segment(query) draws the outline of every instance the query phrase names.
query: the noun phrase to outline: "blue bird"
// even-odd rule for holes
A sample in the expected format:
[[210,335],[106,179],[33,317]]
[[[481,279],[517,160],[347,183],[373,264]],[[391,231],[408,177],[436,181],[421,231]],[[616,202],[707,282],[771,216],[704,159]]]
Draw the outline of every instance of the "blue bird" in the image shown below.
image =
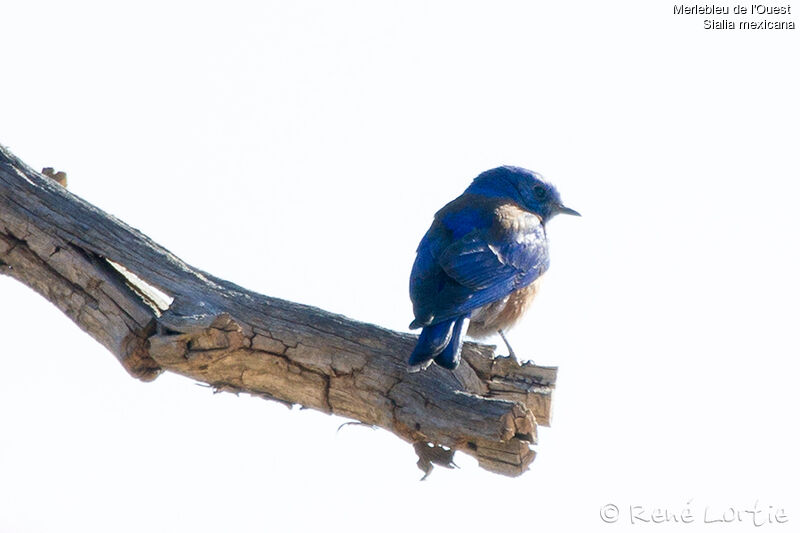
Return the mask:
[[539,279],[549,266],[548,241],[544,224],[559,213],[580,216],[578,212],[563,205],[557,189],[536,172],[513,166],[503,166],[480,173],[463,193],[437,212],[430,228],[420,242],[410,278],[410,293],[415,318],[410,325],[410,329],[423,328],[408,362],[410,372],[426,368],[433,361],[445,368],[454,369],[458,366],[465,334],[478,339],[498,332],[513,355],[512,350],[503,332],[510,327],[524,314],[536,293]]

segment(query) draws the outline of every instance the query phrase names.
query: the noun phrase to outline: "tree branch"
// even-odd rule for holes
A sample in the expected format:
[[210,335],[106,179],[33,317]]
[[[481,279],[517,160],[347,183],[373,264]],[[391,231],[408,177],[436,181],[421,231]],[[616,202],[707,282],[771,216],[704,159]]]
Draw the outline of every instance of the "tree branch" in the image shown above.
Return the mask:
[[148,382],[166,370],[210,384],[219,390],[242,392],[343,416],[383,428],[416,445],[420,467],[428,473],[432,463],[450,465],[452,457],[442,446],[475,456],[484,469],[508,475],[521,475],[533,459],[537,423],[548,426],[557,370],[495,356],[493,346],[465,343],[462,363],[455,373],[436,367],[414,374],[407,373],[405,361],[415,342],[415,335],[399,333],[311,307],[257,294],[192,267],[134,229],[74,195],[51,179],[34,171],[0,145],[0,270],[39,292],[112,353],[131,375]]

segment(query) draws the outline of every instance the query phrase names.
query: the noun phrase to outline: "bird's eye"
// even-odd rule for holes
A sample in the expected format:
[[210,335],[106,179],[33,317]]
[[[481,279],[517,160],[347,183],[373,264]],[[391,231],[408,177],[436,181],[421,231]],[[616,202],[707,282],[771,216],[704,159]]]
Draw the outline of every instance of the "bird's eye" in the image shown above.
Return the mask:
[[537,200],[544,200],[547,194],[546,190],[543,186],[539,185],[534,187],[534,195]]

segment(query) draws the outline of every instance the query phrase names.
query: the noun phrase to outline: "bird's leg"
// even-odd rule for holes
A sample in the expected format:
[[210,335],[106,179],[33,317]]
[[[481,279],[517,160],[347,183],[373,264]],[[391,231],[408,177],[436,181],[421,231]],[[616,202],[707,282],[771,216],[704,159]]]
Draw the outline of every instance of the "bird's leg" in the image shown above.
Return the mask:
[[498,333],[508,348],[509,356],[516,360],[517,359],[514,351],[506,337],[502,329],[498,329]]

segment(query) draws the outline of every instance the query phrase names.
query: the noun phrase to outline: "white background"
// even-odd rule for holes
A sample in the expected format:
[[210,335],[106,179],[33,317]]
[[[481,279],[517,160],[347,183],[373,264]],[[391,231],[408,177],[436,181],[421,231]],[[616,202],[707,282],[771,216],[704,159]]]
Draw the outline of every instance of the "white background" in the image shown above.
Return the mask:
[[[559,217],[550,226],[552,265],[532,311],[510,335],[517,353],[560,368],[553,428],[542,428],[532,471],[514,480],[481,471],[470,457],[458,455],[459,471],[438,469],[422,484],[412,448],[385,431],[354,427],[335,431],[346,420],[247,397],[219,394],[170,374],[148,385],[132,380],[109,354],[47,302],[9,277],[0,280],[0,532],[357,531],[666,531],[752,531],[751,524],[703,524],[705,508],[716,518],[727,508],[784,507],[790,523],[763,526],[761,531],[791,531],[800,521],[798,445],[798,259],[799,33],[795,31],[703,31],[701,17],[674,16],[668,2],[163,2],[113,3],[4,1],[0,37],[0,141],[33,167],[54,166],[69,172],[70,190],[136,227],[192,264],[251,289],[404,331],[411,317],[406,285],[416,245],[439,207],[460,193],[478,172],[504,163],[529,167],[548,176],[583,218]],[[694,525],[630,524],[629,506],[681,512],[689,500]],[[598,514],[608,502],[621,508],[619,523],[606,525]]]

